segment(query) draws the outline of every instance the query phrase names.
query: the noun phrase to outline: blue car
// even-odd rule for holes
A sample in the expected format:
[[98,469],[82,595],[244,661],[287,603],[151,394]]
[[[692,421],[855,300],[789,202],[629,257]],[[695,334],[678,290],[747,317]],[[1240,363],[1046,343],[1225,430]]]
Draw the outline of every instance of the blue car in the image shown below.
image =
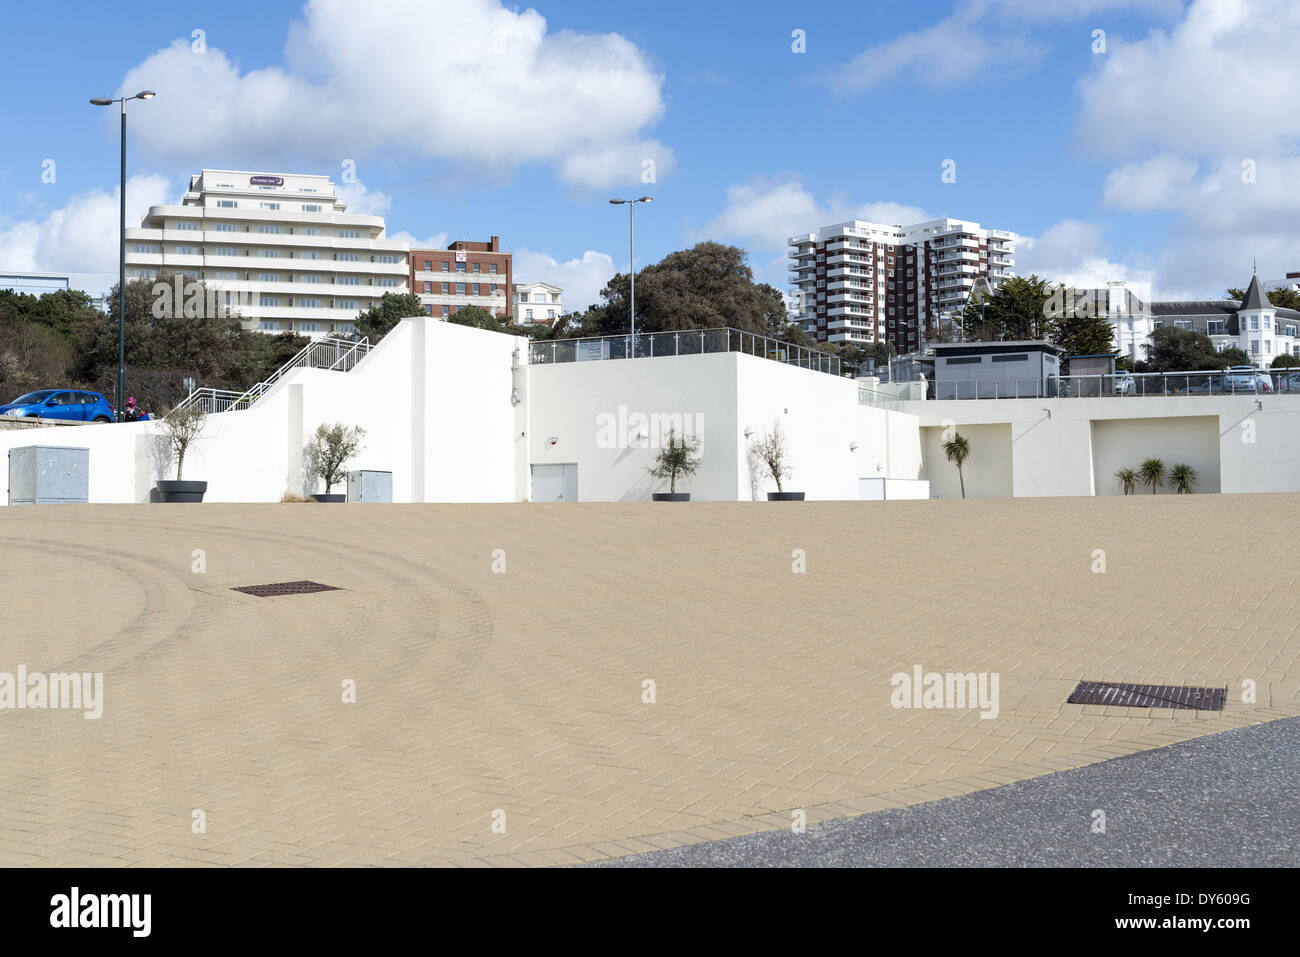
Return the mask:
[[0,415],[29,418],[55,419],[88,422],[105,423],[114,421],[113,411],[102,394],[81,390],[41,390],[22,395],[11,402],[0,406]]

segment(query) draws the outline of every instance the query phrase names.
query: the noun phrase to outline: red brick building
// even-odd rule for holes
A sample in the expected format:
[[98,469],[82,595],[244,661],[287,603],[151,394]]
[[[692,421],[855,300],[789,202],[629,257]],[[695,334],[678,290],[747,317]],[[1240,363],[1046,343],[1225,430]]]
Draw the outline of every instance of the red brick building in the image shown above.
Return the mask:
[[511,292],[513,280],[512,253],[501,252],[499,237],[494,235],[486,242],[462,240],[451,243],[445,250],[411,250],[409,257],[410,291],[418,296],[427,314],[436,318],[448,318],[463,306],[472,305],[482,307],[507,323],[511,321]]

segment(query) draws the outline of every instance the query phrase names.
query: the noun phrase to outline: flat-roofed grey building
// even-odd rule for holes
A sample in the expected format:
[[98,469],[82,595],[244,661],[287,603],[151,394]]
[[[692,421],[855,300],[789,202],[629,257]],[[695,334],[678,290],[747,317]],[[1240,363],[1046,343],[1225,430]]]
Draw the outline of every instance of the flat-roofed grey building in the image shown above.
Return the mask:
[[938,399],[994,398],[1056,396],[1058,390],[1062,350],[1048,342],[1032,340],[934,344],[934,397]]

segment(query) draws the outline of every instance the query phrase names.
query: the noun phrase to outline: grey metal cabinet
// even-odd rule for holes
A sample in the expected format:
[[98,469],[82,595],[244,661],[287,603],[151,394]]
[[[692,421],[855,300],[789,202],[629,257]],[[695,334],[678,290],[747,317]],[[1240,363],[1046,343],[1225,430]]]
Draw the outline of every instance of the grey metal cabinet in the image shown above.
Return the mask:
[[347,472],[347,502],[375,502],[392,503],[392,472],[384,471],[360,470]]
[[13,448],[9,452],[8,505],[74,503],[89,503],[89,448],[37,445]]

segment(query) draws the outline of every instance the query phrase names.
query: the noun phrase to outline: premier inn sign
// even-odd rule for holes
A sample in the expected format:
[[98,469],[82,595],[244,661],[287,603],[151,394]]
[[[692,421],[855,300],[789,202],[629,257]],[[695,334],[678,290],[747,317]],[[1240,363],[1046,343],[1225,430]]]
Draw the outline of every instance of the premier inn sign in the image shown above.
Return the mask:
[[284,182],[283,177],[259,175],[250,177],[250,185],[263,186],[283,186]]

